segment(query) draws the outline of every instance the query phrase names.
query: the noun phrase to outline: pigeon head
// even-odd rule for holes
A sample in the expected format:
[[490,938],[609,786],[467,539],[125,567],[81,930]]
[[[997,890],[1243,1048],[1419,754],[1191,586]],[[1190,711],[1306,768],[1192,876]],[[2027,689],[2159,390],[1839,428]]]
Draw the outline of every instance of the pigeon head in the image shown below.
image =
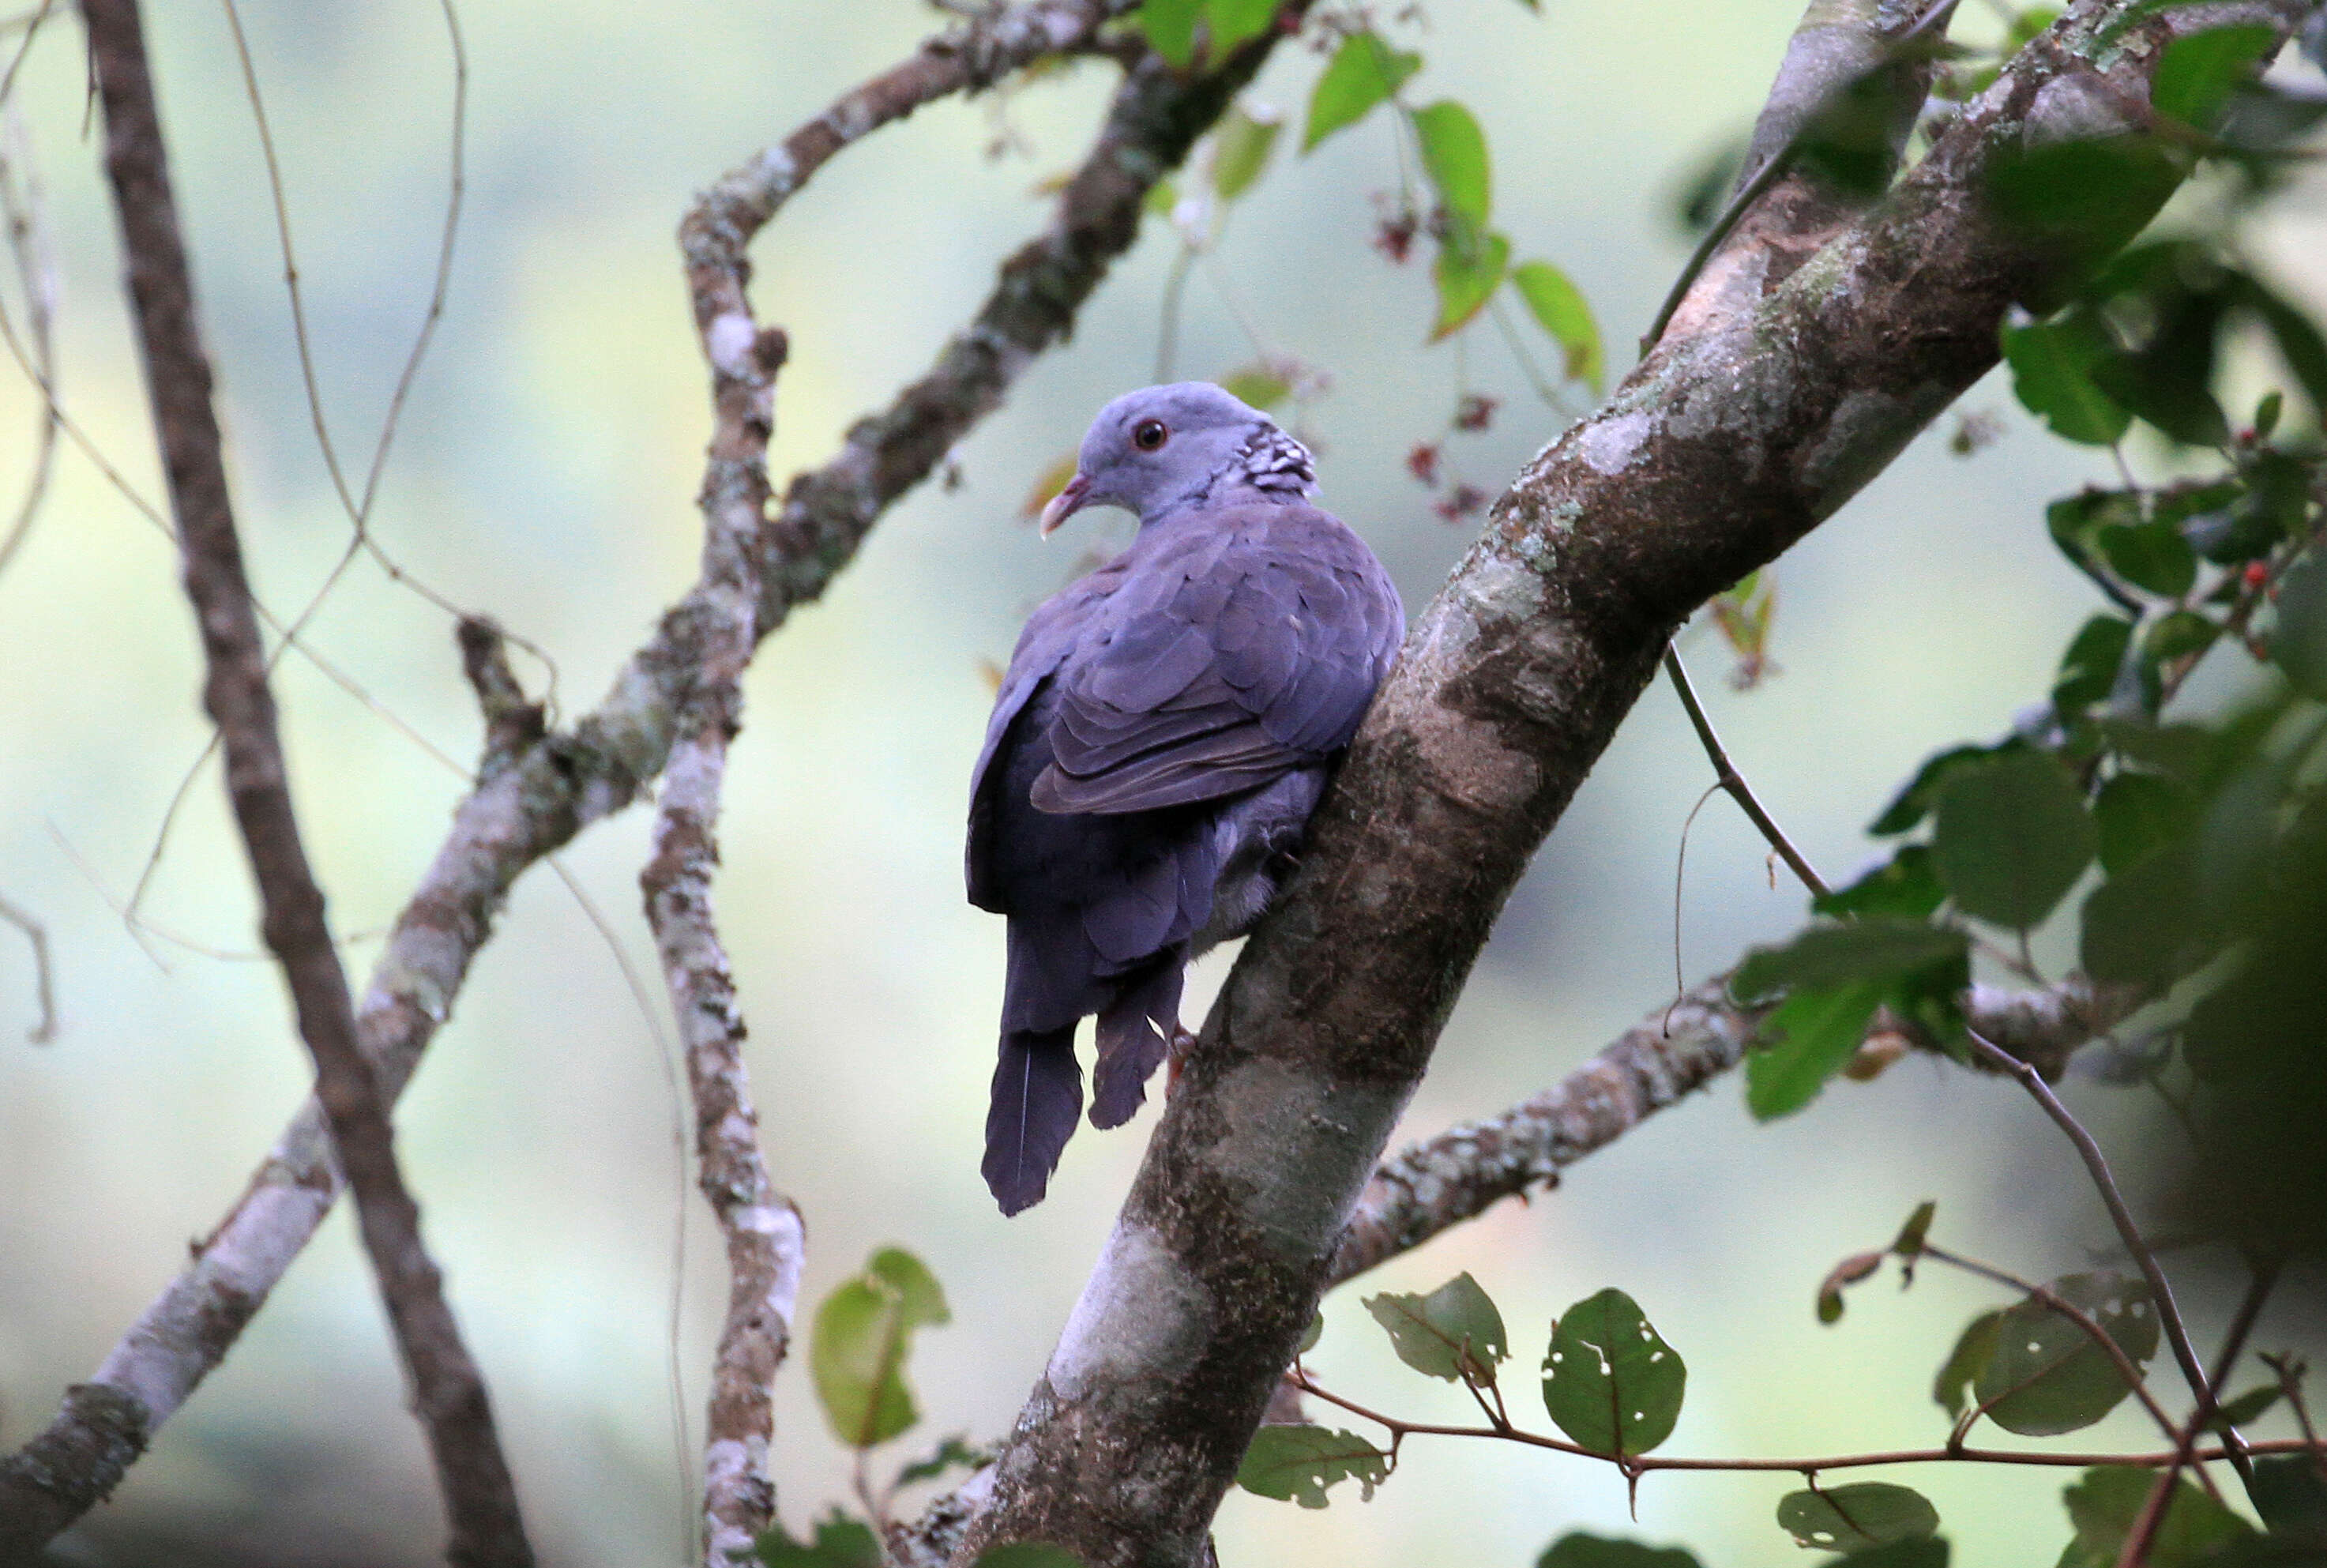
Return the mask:
[[1092,506],[1112,506],[1133,511],[1146,524],[1211,494],[1226,483],[1298,499],[1315,486],[1309,453],[1266,415],[1212,383],[1187,382],[1144,388],[1117,398],[1101,410],[1080,444],[1076,475],[1042,512],[1041,531],[1047,536],[1075,511]]

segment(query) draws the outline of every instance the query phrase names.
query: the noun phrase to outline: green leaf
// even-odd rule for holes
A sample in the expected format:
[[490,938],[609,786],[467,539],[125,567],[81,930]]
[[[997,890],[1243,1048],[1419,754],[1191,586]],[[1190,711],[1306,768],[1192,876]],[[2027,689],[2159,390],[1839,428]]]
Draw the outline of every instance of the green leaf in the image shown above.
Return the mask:
[[925,1457],[901,1467],[894,1482],[901,1487],[935,1479],[955,1469],[975,1470],[992,1461],[993,1455],[972,1443],[965,1435],[958,1434],[944,1439],[937,1448]]
[[1422,66],[1422,57],[1417,53],[1394,50],[1377,33],[1365,30],[1347,35],[1313,89],[1302,148],[1306,153],[1333,133],[1355,123],[1388,98]]
[[2292,1455],[2256,1460],[2250,1497],[2274,1540],[2282,1538],[2315,1546],[2327,1546],[2327,1477],[2322,1477],[2316,1461],[2306,1455]]
[[942,1326],[951,1321],[944,1293],[937,1279],[917,1257],[902,1248],[889,1247],[874,1251],[868,1262],[867,1273],[896,1293],[906,1327]]
[[2054,322],[2002,329],[2003,353],[2012,370],[2015,395],[2026,408],[2042,417],[2053,432],[2070,442],[2109,446],[2121,438],[2130,424],[2130,414],[2099,387],[2093,379],[2094,369],[2116,347],[2096,315],[2077,310]]
[[2148,223],[2182,179],[2182,163],[2157,137],[2135,134],[2000,151],[1991,168],[1987,188],[1991,207],[2002,222],[2052,252],[2057,263],[2029,305],[2048,310],[2062,303],[2058,295],[2079,275],[2117,252]]
[[1204,15],[1209,25],[1210,56],[1217,61],[1242,43],[1267,30],[1275,22],[1279,0],[1207,0]]
[[1295,1349],[1295,1356],[1304,1355],[1320,1342],[1324,1327],[1322,1311],[1314,1312]]
[[2096,981],[2163,986],[2182,973],[2183,953],[2197,930],[2194,856],[2187,845],[2172,845],[2112,874],[2086,899],[2081,910],[2080,961],[2088,975]]
[[1935,1536],[1910,1538],[1853,1552],[1841,1558],[1832,1560],[1827,1568],[1949,1568],[1949,1544]]
[[2291,568],[2282,579],[2276,600],[2276,621],[2270,641],[2271,658],[2297,691],[2315,699],[2327,700],[2327,552],[2314,550]]
[[2089,620],[2070,644],[2063,658],[2051,695],[2056,707],[2063,715],[2070,715],[2091,705],[2107,700],[2112,692],[2134,632],[2134,623],[2117,615],[2101,614]]
[[[2311,398],[2315,413],[2327,414],[2327,341],[2304,313],[2250,276],[2244,279],[2238,294],[2241,302],[2261,317],[2274,336],[2280,354]],[[2266,440],[2270,433],[2265,425],[2275,425],[2276,417],[2266,420],[2258,413],[2256,422],[2259,434]]]
[[1241,368],[1221,378],[1217,385],[1256,409],[1266,410],[1282,402],[1291,395],[1292,384],[1283,372],[1264,362]]
[[1889,836],[1911,830],[1931,811],[1939,787],[1958,767],[1995,754],[1995,748],[1966,744],[1942,751],[1925,760],[1916,773],[1865,830],[1874,836]]
[[1813,901],[1813,910],[1819,914],[1833,916],[1894,916],[1915,921],[1924,921],[1946,900],[1945,889],[1938,879],[1927,845],[1902,845],[1896,854],[1848,885]]
[[1612,1287],[1575,1304],[1556,1323],[1544,1367],[1543,1395],[1549,1415],[1572,1440],[1595,1453],[1618,1458],[1646,1454],[1669,1436],[1682,1406],[1687,1373],[1680,1356],[1661,1339],[1631,1298]]
[[1936,1215],[1936,1200],[1923,1200],[1910,1216],[1889,1249],[1892,1254],[1911,1260],[1920,1257],[1925,1249],[1929,1232]]
[[1528,261],[1510,270],[1510,280],[1537,322],[1563,350],[1565,376],[1584,382],[1596,397],[1604,392],[1604,352],[1599,328],[1584,296],[1564,273],[1544,261]]
[[[2113,1568],[2157,1478],[2155,1472],[2129,1467],[2098,1467],[2086,1470],[2080,1479],[2064,1489],[2063,1497],[2077,1534],[2061,1560],[2061,1568]],[[2190,1568],[2255,1535],[2252,1527],[2187,1480],[2177,1481],[2146,1562],[2147,1568]]]
[[2284,1388],[2275,1384],[2258,1386],[2219,1405],[2207,1423],[2206,1430],[2219,1432],[2251,1423],[2273,1408],[2284,1395]]
[[2152,107],[2160,114],[2202,130],[2212,128],[2238,89],[2255,79],[2258,64],[2278,42],[2276,31],[2266,25],[2248,24],[2219,27],[2179,37],[2168,45],[2160,60],[2152,88]]
[[1882,981],[1855,981],[1827,990],[1799,990],[1763,1022],[1762,1034],[1773,1042],[1746,1058],[1748,1108],[1757,1119],[1767,1121],[1790,1113],[1808,1104],[1857,1049],[1887,988]]
[[1260,1427],[1238,1471],[1237,1484],[1259,1496],[1295,1502],[1309,1509],[1326,1507],[1328,1489],[1344,1479],[1356,1479],[1361,1487],[1361,1500],[1370,1500],[1374,1487],[1388,1478],[1390,1455],[1350,1433],[1310,1424],[1272,1424]]
[[[2007,1431],[2024,1436],[2051,1436],[2081,1429],[2098,1421],[2132,1392],[2113,1360],[2070,1318],[2032,1298],[2007,1309],[1998,1325],[1995,1352],[1976,1378],[1974,1393],[1992,1421]],[[2144,1282],[2082,1273],[2053,1282],[2050,1288],[2064,1301],[2086,1312],[2138,1369],[2155,1353],[2159,1335],[2157,1316]]]
[[900,1434],[919,1421],[918,1411],[902,1375],[913,1329],[949,1321],[942,1291],[924,1265],[902,1249],[883,1248],[872,1255],[864,1274],[836,1287],[818,1309],[812,1330],[810,1357],[813,1381],[828,1421],[843,1443],[865,1450]]
[[1440,245],[1432,272],[1439,296],[1439,312],[1430,337],[1435,342],[1460,330],[1483,308],[1503,279],[1510,250],[1509,240],[1500,234],[1488,233],[1464,247],[1452,236]]
[[1172,65],[1184,67],[1192,62],[1196,28],[1205,8],[1205,0],[1145,0],[1134,20],[1148,39],[1149,44]]
[[1459,1382],[1467,1371],[1473,1381],[1491,1386],[1494,1367],[1509,1356],[1505,1329],[1496,1306],[1466,1271],[1425,1296],[1413,1293],[1384,1293],[1364,1300],[1363,1306],[1387,1331],[1401,1361],[1430,1377]]
[[1934,1380],[1933,1397],[1953,1418],[1959,1417],[1967,1406],[1972,1384],[1994,1355],[2005,1309],[1994,1309],[1976,1316],[1965,1328]]
[[1563,1535],[1539,1556],[1535,1568],[1702,1568],[1697,1558],[1687,1550],[1677,1547],[1656,1548],[1632,1540],[1603,1537],[1578,1531]]
[[2104,784],[2093,803],[2100,863],[2113,878],[2171,844],[2187,837],[2196,826],[2200,803],[2190,789],[2159,774],[2124,770]]
[[1083,1560],[1062,1547],[1042,1542],[1014,1542],[988,1548],[977,1558],[974,1568],[1084,1568]]
[[864,1522],[846,1516],[836,1507],[827,1517],[815,1525],[810,1541],[795,1542],[779,1522],[755,1543],[756,1556],[768,1568],[883,1568],[883,1557],[873,1530]]
[[1490,216],[1491,197],[1489,156],[1483,132],[1469,109],[1454,100],[1441,100],[1414,111],[1411,120],[1419,144],[1423,164],[1447,210],[1473,229],[1484,229]]
[[1232,107],[1214,133],[1211,175],[1215,193],[1224,201],[1232,201],[1248,189],[1265,170],[1283,122],[1272,109],[1256,112],[1241,104]]
[[1964,957],[1969,943],[1965,932],[1892,916],[1872,916],[1842,923],[1812,925],[1781,948],[1754,948],[1737,968],[1730,987],[1742,1001],[1760,1001],[1787,990],[1827,990],[1849,982],[1895,979]]
[[1855,1483],[1836,1488],[1793,1491],[1782,1498],[1777,1507],[1777,1523],[1792,1535],[1799,1545],[1836,1551],[1851,1551],[1935,1535],[1940,1520],[1929,1501],[1910,1489],[1887,1483]]
[[2094,856],[2097,832],[2075,782],[2057,761],[2042,752],[2020,748],[1953,770],[1938,794],[1933,844],[1936,870],[1964,912],[1998,925],[2023,929],[2039,924],[2075,882]]
[[2195,581],[2197,564],[2194,552],[2177,528],[2163,520],[2133,525],[2108,525],[2098,528],[2096,538],[2103,555],[2116,573],[2132,585],[2167,598],[2178,598],[2188,592]]

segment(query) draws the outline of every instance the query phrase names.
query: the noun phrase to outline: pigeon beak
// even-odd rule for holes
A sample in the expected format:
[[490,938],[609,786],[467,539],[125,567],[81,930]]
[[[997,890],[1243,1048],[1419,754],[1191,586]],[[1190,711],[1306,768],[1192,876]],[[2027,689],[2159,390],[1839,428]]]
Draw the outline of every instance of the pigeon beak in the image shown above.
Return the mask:
[[1067,518],[1083,507],[1090,490],[1090,481],[1079,471],[1061,491],[1047,503],[1040,515],[1039,532],[1045,538],[1057,529]]

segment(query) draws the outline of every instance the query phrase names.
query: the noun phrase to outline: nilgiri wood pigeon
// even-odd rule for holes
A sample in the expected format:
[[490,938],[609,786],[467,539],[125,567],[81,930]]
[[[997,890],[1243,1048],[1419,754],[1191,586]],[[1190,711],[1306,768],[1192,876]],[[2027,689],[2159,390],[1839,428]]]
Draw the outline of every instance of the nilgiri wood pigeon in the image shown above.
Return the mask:
[[1250,929],[1275,894],[1337,755],[1350,741],[1404,635],[1400,600],[1378,561],[1355,533],[1305,499],[1316,482],[1309,453],[1258,411],[1210,383],[1182,383],[1130,392],[1103,408],[1080,445],[1076,475],[1042,515],[1044,534],[1086,506],[1118,506],[1140,516],[1139,534],[1125,552],[1048,600],[1028,620],[1003,682],[973,776],[966,863],[970,901],[1009,917],[1005,990],[982,1171],[1005,1215],[1039,1202],[1081,1109],[1082,1084],[1072,1041],[1081,1017],[1098,1015],[1090,1119],[1099,1128],[1122,1125],[1145,1100],[1145,1083],[1178,1039],[1182,970],[1195,954]]

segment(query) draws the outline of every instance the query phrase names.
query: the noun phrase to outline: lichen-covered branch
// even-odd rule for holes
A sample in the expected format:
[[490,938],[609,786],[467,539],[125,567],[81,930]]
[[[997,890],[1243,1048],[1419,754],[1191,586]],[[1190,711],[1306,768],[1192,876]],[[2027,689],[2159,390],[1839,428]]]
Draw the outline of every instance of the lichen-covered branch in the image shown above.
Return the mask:
[[1655,669],[1670,632],[1698,603],[1774,557],[1842,505],[1997,358],[1997,331],[2008,305],[2053,281],[2051,253],[1993,215],[1986,176],[2000,148],[2128,126],[2146,103],[2149,74],[2176,30],[2253,16],[2285,33],[2307,8],[2295,1],[2128,14],[2133,0],[2088,0],[2023,51],[1886,198],[1748,307],[1666,340],[1603,407],[1543,451],[1493,508],[1488,527],[1415,626],[1310,834],[1301,867],[1243,952],[1166,1108],[1111,1237],[994,1472],[991,1501],[955,1554],[960,1563],[997,1540],[1052,1540],[1099,1568],[1197,1562],[1209,1523],[1328,1277],[1348,1219],[1504,900]]
[[[1642,1021],[1555,1086],[1491,1117],[1463,1124],[1410,1145],[1379,1163],[1360,1194],[1327,1272],[1327,1285],[1338,1285],[1481,1213],[1497,1201],[1555,1187],[1563,1170],[1740,1064],[1770,1006],[1736,1003],[1723,975],[1702,984]],[[2134,996],[2123,988],[2096,989],[2079,975],[2051,986],[2024,991],[1974,985],[1962,999],[1970,1026],[1991,1040],[2008,1033],[2014,1056],[2059,1070],[2069,1056],[2130,1013]],[[1871,1039],[1897,1026],[1885,1013],[1870,1029]]]
[[[1007,261],[979,316],[889,408],[856,424],[834,462],[794,479],[777,524],[762,532],[762,591],[753,636],[767,638],[794,606],[821,595],[884,509],[927,475],[953,443],[995,406],[1033,355],[1061,341],[1110,265],[1135,239],[1143,201],[1248,80],[1276,38],[1270,33],[1212,70],[1182,76],[1149,61],[1134,67],[1118,90],[1091,154],[1061,196],[1046,232]],[[704,668],[702,629],[720,614],[700,585],[668,611],[594,711],[483,771],[392,930],[357,1013],[358,1034],[387,1100],[399,1095],[453,1005],[517,878],[591,825],[629,806],[666,764]],[[322,1112],[312,1102],[294,1118],[233,1208],[85,1384],[74,1386],[49,1426],[7,1465],[73,1478],[75,1502],[29,1533],[43,1542],[115,1486],[146,1442],[226,1353],[322,1220],[338,1193]],[[954,30],[938,49],[995,72],[1040,56],[1055,34],[1025,31],[1029,19],[1120,9],[1051,3],[989,13]],[[729,262],[807,176],[799,165],[736,211]],[[720,328],[719,359],[754,348]],[[846,111],[833,117],[836,134],[858,125]],[[986,79],[964,70],[958,87]],[[772,181],[779,160],[758,160]]]
[[742,723],[741,677],[754,648],[774,383],[787,348],[780,330],[760,330],[750,313],[743,254],[696,238],[722,197],[715,191],[682,223],[703,350],[712,367],[714,425],[700,498],[706,534],[698,583],[702,665],[668,761],[641,888],[682,1041],[696,1120],[699,1185],[724,1235],[730,1274],[729,1304],[712,1366],[700,1542],[706,1568],[722,1568],[745,1556],[772,1521],[776,1497],[767,1461],[774,1430],[773,1381],[788,1349],[803,1260],[804,1230],[796,1207],[775,1190],[758,1143],[758,1122],[742,1050],[746,1032],[729,959],[717,932],[712,896],[721,790],[730,742]]
[[[126,257],[130,300],[180,544],[184,586],[194,608],[206,668],[204,704],[222,742],[230,804],[260,897],[263,935],[287,982],[298,1027],[315,1064],[317,1093],[339,1165],[357,1199],[360,1234],[376,1275],[444,1498],[451,1532],[448,1558],[464,1568],[530,1568],[532,1559],[482,1380],[458,1332],[396,1156],[385,1099],[358,1041],[351,999],[295,817],[267,669],[231,506],[188,264],[174,204],[136,0],[83,0],[91,68],[105,114],[107,163]],[[0,1470],[0,1557],[88,1505],[87,1477],[32,1472],[13,1463]]]

